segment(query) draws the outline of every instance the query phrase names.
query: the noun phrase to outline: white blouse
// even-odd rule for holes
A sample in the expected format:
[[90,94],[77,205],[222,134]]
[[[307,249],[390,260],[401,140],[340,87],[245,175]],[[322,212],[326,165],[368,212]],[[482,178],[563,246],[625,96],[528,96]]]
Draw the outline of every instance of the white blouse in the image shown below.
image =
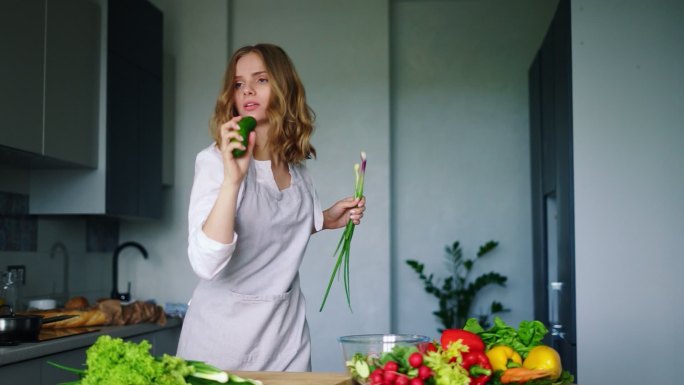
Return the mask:
[[205,361],[225,370],[310,370],[310,339],[305,314],[305,301],[299,287],[299,270],[312,230],[322,230],[323,214],[312,180],[304,165],[290,165],[291,186],[281,190],[277,187],[271,169],[270,161],[251,160],[249,170],[239,189],[235,231],[232,244],[224,244],[211,239],[201,229],[215,203],[223,178],[223,161],[219,150],[214,144],[200,151],[196,159],[195,176],[190,200],[189,215],[188,255],[193,270],[201,278],[194,292],[184,323],[177,355],[188,359]]

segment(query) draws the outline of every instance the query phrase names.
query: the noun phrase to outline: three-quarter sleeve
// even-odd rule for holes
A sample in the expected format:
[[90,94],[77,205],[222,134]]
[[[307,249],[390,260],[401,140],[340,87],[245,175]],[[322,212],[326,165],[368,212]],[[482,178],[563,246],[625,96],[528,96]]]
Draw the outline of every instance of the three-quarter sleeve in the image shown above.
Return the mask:
[[314,227],[316,232],[323,230],[323,223],[324,219],[323,216],[323,212],[318,195],[312,182],[312,189],[314,216]]
[[212,239],[205,234],[202,228],[217,199],[223,179],[223,164],[219,153],[212,146],[198,153],[195,163],[195,171],[188,213],[188,254],[190,263],[195,273],[202,279],[211,280],[227,265],[235,249],[238,235],[234,232],[232,243],[225,244]]
[[313,179],[309,173],[307,168],[304,164],[300,164],[298,169],[299,169],[301,175],[307,186],[307,189],[310,191],[313,202],[313,210],[314,228],[315,232],[321,231],[323,228],[323,210],[314,184]]

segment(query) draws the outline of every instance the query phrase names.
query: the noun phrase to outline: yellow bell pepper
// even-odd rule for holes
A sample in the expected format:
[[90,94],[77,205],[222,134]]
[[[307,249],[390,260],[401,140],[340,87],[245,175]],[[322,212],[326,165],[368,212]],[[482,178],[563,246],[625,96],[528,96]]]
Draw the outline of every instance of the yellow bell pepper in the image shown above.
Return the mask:
[[511,347],[503,345],[498,345],[485,352],[494,371],[504,371],[510,367],[518,367],[522,364],[522,360],[520,355],[514,350]]
[[554,380],[560,377],[562,369],[560,356],[557,351],[550,347],[545,345],[540,345],[533,348],[528,354],[523,363],[523,367],[527,369],[533,369],[548,370],[551,374],[551,379]]

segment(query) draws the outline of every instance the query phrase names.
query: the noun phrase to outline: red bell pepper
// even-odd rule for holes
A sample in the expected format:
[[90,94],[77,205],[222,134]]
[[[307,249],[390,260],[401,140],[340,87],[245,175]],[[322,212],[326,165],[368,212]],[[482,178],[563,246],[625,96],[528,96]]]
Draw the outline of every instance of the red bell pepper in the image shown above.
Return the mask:
[[493,372],[488,358],[485,353],[485,345],[480,336],[474,333],[460,329],[447,329],[442,332],[440,341],[443,349],[447,349],[449,345],[453,342],[460,340],[462,344],[468,347],[468,352],[462,353],[463,361],[461,365],[468,373],[471,380],[470,385],[485,385],[489,380]]
[[475,351],[473,352],[468,352],[463,354],[463,359],[462,366],[468,373],[471,380],[470,385],[483,385],[487,383],[491,377],[493,372],[488,358],[483,351]]
[[459,329],[446,329],[442,332],[441,339],[441,345],[444,350],[448,349],[449,344],[460,339],[461,343],[469,348],[469,352],[475,352],[477,351],[484,352],[485,348],[485,345],[480,336],[474,333],[465,330]]

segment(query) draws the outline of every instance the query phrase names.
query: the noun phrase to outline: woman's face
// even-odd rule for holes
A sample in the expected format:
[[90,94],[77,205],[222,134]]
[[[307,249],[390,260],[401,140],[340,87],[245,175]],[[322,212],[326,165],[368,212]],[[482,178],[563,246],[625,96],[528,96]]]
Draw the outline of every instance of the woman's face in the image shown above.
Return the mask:
[[255,118],[259,124],[267,121],[267,117],[266,113],[270,99],[271,87],[269,83],[269,75],[261,58],[257,53],[251,52],[238,59],[236,66],[236,72],[234,82],[234,93],[235,105],[240,116],[251,116]]

